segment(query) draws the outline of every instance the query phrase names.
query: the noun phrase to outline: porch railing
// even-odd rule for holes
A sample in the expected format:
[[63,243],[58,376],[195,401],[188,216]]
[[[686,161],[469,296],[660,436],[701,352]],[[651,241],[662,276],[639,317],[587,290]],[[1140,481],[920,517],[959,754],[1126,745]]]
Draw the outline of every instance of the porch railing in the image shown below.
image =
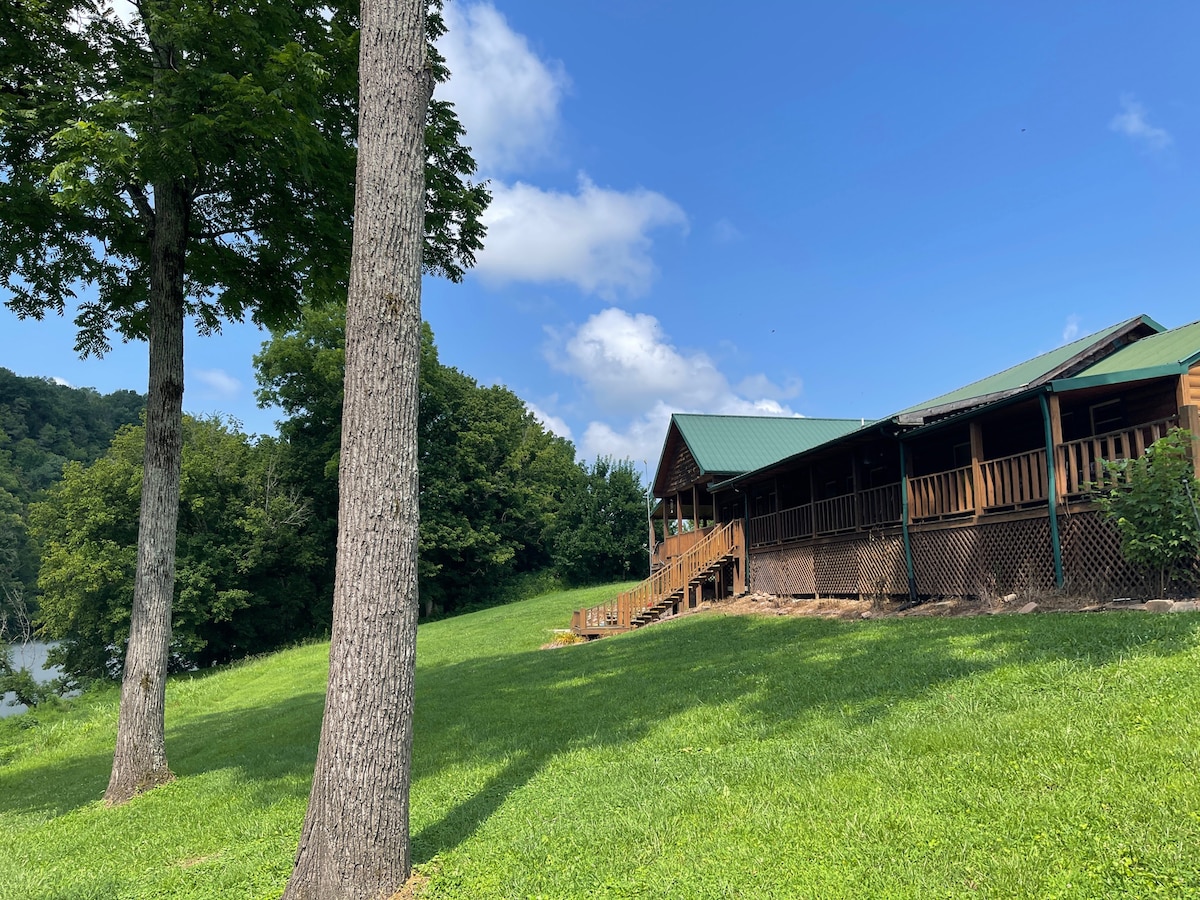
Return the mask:
[[859,493],[859,515],[858,524],[861,528],[900,523],[902,508],[900,488],[900,482],[864,490]]
[[1046,463],[1046,453],[1044,449],[1032,451],[981,462],[983,504],[984,509],[1019,506],[1025,504],[1044,501],[1048,498]]
[[942,472],[910,478],[909,482],[910,496],[910,515],[913,520],[937,518],[975,512],[975,504],[972,467],[966,466]]
[[1179,416],[1172,416],[1127,429],[1119,430],[1083,439],[1065,442],[1059,446],[1058,462],[1065,476],[1065,493],[1070,496],[1079,496],[1087,493],[1095,487],[1102,488],[1116,483],[1119,479],[1106,475],[1101,461],[1138,458],[1154,442],[1179,425]]
[[663,541],[656,543],[654,555],[654,564],[659,565],[685,552],[701,540],[712,531],[712,526],[667,536]]
[[813,502],[813,514],[814,528],[818,534],[829,534],[856,529],[855,512],[855,494],[846,494],[836,497]]
[[713,530],[629,591],[623,592],[611,600],[592,607],[575,611],[572,618],[572,630],[578,633],[593,633],[607,629],[615,631],[630,629],[642,614],[663,600],[686,590],[689,584],[706,569],[718,561],[738,553],[744,545],[743,524],[741,520],[735,520]]

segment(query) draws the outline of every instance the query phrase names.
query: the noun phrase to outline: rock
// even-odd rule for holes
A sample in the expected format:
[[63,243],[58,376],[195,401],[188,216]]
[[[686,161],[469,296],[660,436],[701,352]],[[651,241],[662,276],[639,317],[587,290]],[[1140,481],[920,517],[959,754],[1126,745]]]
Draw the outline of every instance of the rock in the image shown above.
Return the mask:
[[1026,614],[1034,612],[1040,607],[1036,602],[1030,601],[1020,608],[1019,613],[1022,614]]
[[869,611],[865,611],[860,614],[860,619],[871,619],[873,614]]
[[1078,611],[1082,612],[1095,612],[1103,610],[1105,606],[1099,605],[1090,605],[1082,608]]
[[1011,593],[1006,595],[1001,598],[1002,602],[1009,603],[1015,601],[1019,596],[1015,593]]
[[1179,601],[1175,602],[1171,611],[1176,612],[1193,612],[1200,609],[1200,604],[1193,600],[1194,601]]
[[1174,601],[1167,599],[1155,599],[1146,602],[1145,607],[1146,611],[1159,613],[1164,612],[1169,612],[1173,609],[1175,605]]

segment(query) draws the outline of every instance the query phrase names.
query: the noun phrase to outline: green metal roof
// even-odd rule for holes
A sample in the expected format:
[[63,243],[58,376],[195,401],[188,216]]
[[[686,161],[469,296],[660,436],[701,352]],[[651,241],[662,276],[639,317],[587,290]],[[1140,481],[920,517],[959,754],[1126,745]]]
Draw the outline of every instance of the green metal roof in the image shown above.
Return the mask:
[[756,469],[861,428],[864,422],[860,419],[832,419],[828,418],[733,416],[690,414],[674,414],[672,419],[703,473],[739,473]]
[[[981,401],[995,399],[1039,382],[1091,348],[1123,330],[1127,330],[1143,322],[1157,331],[1162,331],[1162,326],[1145,316],[1139,316],[1089,335],[955,390],[907,408],[894,415],[900,416],[937,408],[961,406],[976,399]],[[1131,346],[1136,347],[1141,341]]]
[[[1078,378],[1115,374],[1175,365],[1181,371],[1200,358],[1200,321],[1168,331],[1143,338],[1090,366],[1077,374]],[[1063,379],[1068,382],[1073,379]]]

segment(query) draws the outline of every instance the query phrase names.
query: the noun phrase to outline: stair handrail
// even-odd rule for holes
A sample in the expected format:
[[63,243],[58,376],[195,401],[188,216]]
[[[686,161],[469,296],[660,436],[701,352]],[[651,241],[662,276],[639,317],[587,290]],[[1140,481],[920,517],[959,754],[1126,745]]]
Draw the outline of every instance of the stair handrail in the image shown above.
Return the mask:
[[580,631],[593,627],[631,628],[634,619],[661,600],[687,588],[690,582],[704,569],[743,545],[743,524],[740,518],[715,529],[703,539],[678,556],[673,558],[633,588],[620,594],[612,600],[576,612],[572,621],[573,629]]

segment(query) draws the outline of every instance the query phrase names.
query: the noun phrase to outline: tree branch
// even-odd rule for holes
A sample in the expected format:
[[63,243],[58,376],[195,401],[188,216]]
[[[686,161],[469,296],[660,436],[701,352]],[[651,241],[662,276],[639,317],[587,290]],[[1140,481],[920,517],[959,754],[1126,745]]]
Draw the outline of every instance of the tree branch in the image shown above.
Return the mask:
[[149,228],[153,228],[155,223],[155,213],[142,186],[131,182],[125,185],[125,190],[130,197],[141,218]]

